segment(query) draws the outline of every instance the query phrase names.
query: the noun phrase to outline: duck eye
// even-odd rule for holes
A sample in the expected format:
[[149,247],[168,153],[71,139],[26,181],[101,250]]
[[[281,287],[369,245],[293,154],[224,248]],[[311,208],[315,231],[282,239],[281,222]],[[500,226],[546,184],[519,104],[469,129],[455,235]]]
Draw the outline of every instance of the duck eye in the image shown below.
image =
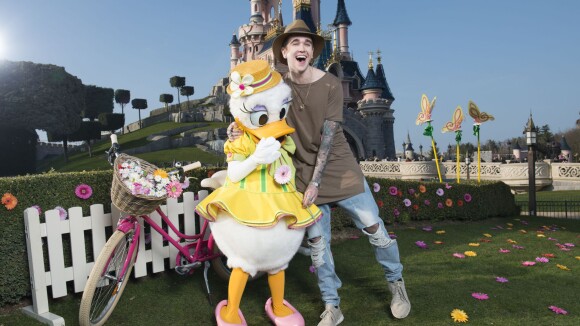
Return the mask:
[[284,108],[282,108],[280,112],[280,120],[284,118],[286,115],[286,109]]
[[260,127],[264,125],[268,122],[268,116],[266,111],[255,111],[257,112],[252,112],[250,115],[250,119],[251,123],[255,126]]
[[284,103],[281,107],[280,113],[279,116],[280,120],[281,120],[286,117],[286,116],[288,112],[291,101],[289,99],[284,102]]

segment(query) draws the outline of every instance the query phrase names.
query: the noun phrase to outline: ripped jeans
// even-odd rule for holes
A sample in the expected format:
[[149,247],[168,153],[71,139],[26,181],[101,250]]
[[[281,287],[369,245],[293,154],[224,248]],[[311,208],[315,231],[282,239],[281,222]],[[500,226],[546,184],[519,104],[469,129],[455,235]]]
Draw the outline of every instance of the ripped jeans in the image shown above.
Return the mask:
[[[333,203],[346,210],[357,227],[368,236],[375,253],[376,260],[383,268],[386,281],[395,281],[402,278],[403,267],[400,261],[397,242],[389,237],[383,222],[378,214],[378,207],[367,183],[364,179],[364,192],[349,198]],[[331,213],[329,204],[318,205],[323,214],[319,221],[307,229],[309,240],[321,236],[324,241],[313,242],[309,241],[311,255],[318,279],[318,284],[325,304],[332,304],[336,306],[340,305],[340,298],[337,291],[342,284],[335,271],[335,265],[330,248],[331,230]],[[375,234],[370,234],[363,229],[379,223],[379,228]]]

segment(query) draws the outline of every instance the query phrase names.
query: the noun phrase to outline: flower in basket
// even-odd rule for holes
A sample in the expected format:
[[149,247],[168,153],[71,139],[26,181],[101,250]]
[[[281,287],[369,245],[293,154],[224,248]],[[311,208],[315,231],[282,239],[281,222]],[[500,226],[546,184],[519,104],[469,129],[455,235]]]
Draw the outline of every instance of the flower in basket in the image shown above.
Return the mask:
[[6,208],[7,210],[11,210],[15,208],[18,202],[17,198],[13,195],[10,193],[5,193],[2,197],[1,202]]
[[179,176],[175,174],[169,175],[165,170],[157,169],[151,173],[142,168],[139,161],[131,160],[127,160],[118,167],[118,172],[121,179],[133,195],[142,195],[162,198],[166,196],[174,198],[179,197],[183,190],[183,185],[179,183]]
[[175,180],[166,185],[167,196],[171,198],[178,198],[181,194],[183,192],[182,188],[182,184],[177,180]]

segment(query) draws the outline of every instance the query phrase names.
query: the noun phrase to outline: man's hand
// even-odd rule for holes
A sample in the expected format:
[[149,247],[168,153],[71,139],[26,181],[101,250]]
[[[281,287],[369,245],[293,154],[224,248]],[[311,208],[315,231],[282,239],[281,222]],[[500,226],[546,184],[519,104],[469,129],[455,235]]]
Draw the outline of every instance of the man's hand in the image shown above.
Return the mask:
[[317,199],[318,193],[318,188],[315,184],[311,183],[307,186],[305,193],[304,194],[304,195],[302,203],[303,208],[306,208],[313,204],[316,199]]
[[236,140],[238,138],[242,136],[243,132],[238,126],[236,122],[232,122],[227,128],[226,131],[228,138],[229,141],[232,142]]

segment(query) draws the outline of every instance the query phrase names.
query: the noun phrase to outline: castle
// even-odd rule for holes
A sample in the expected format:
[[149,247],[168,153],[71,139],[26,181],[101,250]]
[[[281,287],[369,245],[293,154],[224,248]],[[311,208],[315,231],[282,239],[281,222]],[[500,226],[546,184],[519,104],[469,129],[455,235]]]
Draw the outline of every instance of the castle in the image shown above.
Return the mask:
[[[330,29],[322,31],[320,15],[320,0],[293,0],[293,19],[303,19],[312,31],[326,38],[325,47],[320,56],[313,61],[314,66],[337,76],[342,82],[344,97],[344,113],[343,130],[356,158],[394,159],[396,155],[394,140],[394,110],[390,108],[395,99],[388,85],[381,59],[381,53],[377,50],[376,67],[373,62],[373,52],[369,54],[368,70],[365,77],[349,50],[348,37],[348,28],[352,23],[349,18],[344,0],[337,0],[336,15]],[[272,52],[272,44],[275,38],[285,30],[281,9],[281,0],[250,0],[250,13],[249,22],[238,27],[238,33],[233,35],[229,44],[230,50],[230,69],[242,62],[255,59],[267,60],[276,70],[285,73],[288,67],[276,61]],[[212,94],[216,100],[216,104],[225,106],[227,102],[227,95],[225,91],[228,81],[227,77],[219,81],[212,89]]]

